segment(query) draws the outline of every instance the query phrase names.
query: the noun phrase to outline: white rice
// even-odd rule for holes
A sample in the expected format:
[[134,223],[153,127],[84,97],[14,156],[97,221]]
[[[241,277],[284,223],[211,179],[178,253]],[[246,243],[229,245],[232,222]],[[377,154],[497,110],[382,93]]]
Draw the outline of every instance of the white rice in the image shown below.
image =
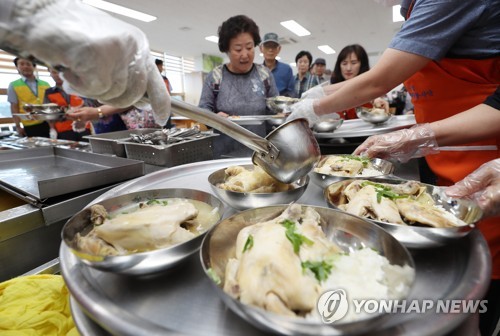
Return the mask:
[[[342,323],[366,318],[370,315],[364,312],[358,313],[355,312],[355,305],[352,303],[354,299],[361,300],[400,299],[406,297],[410,290],[410,286],[415,276],[415,270],[407,265],[403,267],[396,265],[390,265],[388,259],[380,255],[375,251],[369,248],[365,248],[342,256],[334,262],[334,266],[328,279],[321,284],[323,293],[328,290],[344,289],[346,291],[349,304],[347,315],[340,320]],[[321,317],[315,308],[311,313],[306,316],[306,319],[321,323]]]

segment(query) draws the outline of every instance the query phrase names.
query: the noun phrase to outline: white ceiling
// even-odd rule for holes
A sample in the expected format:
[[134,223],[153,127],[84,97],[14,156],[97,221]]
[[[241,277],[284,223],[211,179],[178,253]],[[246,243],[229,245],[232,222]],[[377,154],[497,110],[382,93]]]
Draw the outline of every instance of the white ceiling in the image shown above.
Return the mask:
[[[120,18],[142,29],[148,36],[152,50],[163,51],[170,55],[194,58],[200,58],[202,53],[223,56],[219,51],[217,45],[204,39],[207,35],[217,35],[217,28],[231,16],[245,14],[254,20],[260,28],[261,36],[268,32],[276,32],[281,38],[292,39],[297,43],[282,44],[281,60],[288,63],[294,62],[296,53],[304,49],[312,53],[313,58],[322,57],[326,59],[328,68],[333,68],[337,54],[327,55],[317,49],[318,45],[328,44],[338,52],[348,44],[359,43],[366,49],[369,54],[372,65],[386,48],[392,37],[401,28],[401,23],[392,23],[392,7],[380,4],[373,0],[214,0],[210,1],[200,0],[140,0],[110,0],[115,3],[159,17],[151,23],[146,23],[116,15]],[[281,26],[279,22],[294,19],[311,32],[309,36],[299,37]],[[255,62],[263,61],[258,52]]]

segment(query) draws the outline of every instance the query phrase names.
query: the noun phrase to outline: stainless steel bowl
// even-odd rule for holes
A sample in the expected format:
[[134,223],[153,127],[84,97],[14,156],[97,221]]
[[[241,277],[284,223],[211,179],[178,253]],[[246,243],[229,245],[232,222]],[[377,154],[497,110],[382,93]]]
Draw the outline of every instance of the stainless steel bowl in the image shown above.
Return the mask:
[[[223,168],[212,173],[208,178],[211,187],[214,192],[219,198],[230,206],[238,210],[242,210],[270,205],[281,204],[287,204],[295,201],[299,199],[305,191],[309,182],[309,178],[307,175],[292,183],[294,187],[292,190],[270,193],[255,193],[237,192],[223,189],[218,187],[218,185],[224,182],[226,177],[225,170],[228,168]],[[243,165],[241,166],[249,170],[255,167],[252,165]]]
[[[385,314],[374,315],[369,318],[348,323],[325,324],[298,318],[292,318],[274,314],[259,308],[244,304],[225,293],[223,289],[225,269],[229,258],[234,258],[236,241],[239,231],[245,227],[251,225],[277,217],[287,207],[282,205],[253,209],[241,212],[222,221],[211,230],[203,240],[200,255],[202,265],[206,275],[210,278],[213,287],[226,305],[234,312],[242,318],[260,329],[277,333],[291,335],[337,335],[356,334],[367,332],[383,322],[390,317]],[[361,218],[336,210],[320,207],[311,207],[319,213],[322,219],[322,228],[329,240],[334,242],[346,252],[351,252],[362,247],[369,247],[375,249],[388,259],[390,263],[402,266],[407,265],[415,268],[413,260],[408,250],[389,234],[379,227]],[[222,282],[219,286],[212,281],[211,272],[215,272]]]
[[361,119],[366,122],[368,122],[374,124],[380,124],[388,121],[392,116],[393,115],[389,113],[383,114],[375,114],[371,112],[373,108],[370,108],[362,106],[363,107],[358,107],[354,110],[356,110],[356,115]]
[[[394,223],[389,223],[376,220],[368,219],[381,227],[391,234],[399,241],[406,246],[410,248],[424,248],[444,245],[458,238],[464,237],[474,228],[474,224],[480,220],[482,216],[482,211],[475,203],[464,199],[456,199],[446,196],[440,187],[422,183],[420,184],[427,188],[427,192],[431,195],[436,204],[463,221],[469,225],[451,228],[438,228],[408,225],[402,225]],[[324,190],[324,197],[329,206],[338,210],[338,200],[330,198],[330,190],[334,190],[338,188],[342,188],[359,179],[350,179],[333,183]],[[366,180],[371,180],[380,183],[399,184],[409,181],[401,179],[378,179],[366,178]]]
[[[354,177],[349,177],[332,175],[320,173],[313,170],[309,175],[312,181],[319,186],[324,189],[334,182],[348,180],[352,179]],[[381,172],[380,177],[386,177],[391,174],[394,170],[394,165],[389,161],[377,158],[373,158],[369,160],[373,165],[375,169],[379,170]],[[322,156],[315,168],[320,168],[331,155],[325,155],[327,156]],[[351,156],[348,154],[337,154],[334,156]]]
[[53,121],[62,120],[65,114],[63,108],[53,103],[47,104],[25,104],[23,109],[27,112],[25,113],[14,114],[22,119],[20,120],[38,120]]
[[[77,233],[87,234],[92,228],[89,216],[90,211],[88,206],[70,218],[63,228],[62,237],[63,242],[80,261],[91,267],[104,271],[137,276],[157,273],[175,265],[198,250],[202,240],[207,231],[203,232],[198,236],[185,242],[169,247],[146,252],[117,256],[102,256],[92,255],[77,248],[75,238]],[[219,199],[209,193],[192,189],[157,189],[136,192],[107,199],[97,203],[105,207],[107,211],[115,210],[152,199],[165,198],[183,198],[201,201],[206,203],[217,209],[221,219],[225,208]]]
[[297,98],[293,98],[282,96],[278,96],[276,97],[266,98],[266,104],[268,108],[276,114],[289,112],[287,108],[292,105],[299,101],[299,99]]
[[313,126],[313,130],[318,133],[329,133],[333,132],[341,126],[343,122],[343,119],[332,117],[328,117],[330,118],[321,118],[319,122],[315,123]]

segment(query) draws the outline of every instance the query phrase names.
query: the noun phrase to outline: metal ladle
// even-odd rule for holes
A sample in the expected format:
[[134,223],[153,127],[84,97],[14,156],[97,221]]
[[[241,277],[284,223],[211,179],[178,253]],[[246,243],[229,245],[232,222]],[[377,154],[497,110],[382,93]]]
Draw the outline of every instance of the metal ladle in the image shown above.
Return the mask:
[[306,119],[295,119],[280,126],[267,135],[265,139],[223,117],[212,112],[172,98],[171,105],[173,112],[216,129],[255,151],[252,157],[252,162],[260,167],[274,178],[284,183],[291,183],[308,174],[320,158],[320,151],[319,146],[310,128]]

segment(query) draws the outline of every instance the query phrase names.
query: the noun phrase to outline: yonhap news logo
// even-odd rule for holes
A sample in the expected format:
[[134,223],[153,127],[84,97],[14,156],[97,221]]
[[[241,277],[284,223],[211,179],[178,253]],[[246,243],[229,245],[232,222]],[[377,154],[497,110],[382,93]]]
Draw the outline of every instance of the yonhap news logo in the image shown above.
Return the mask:
[[341,289],[325,291],[318,300],[317,305],[318,311],[322,319],[323,323],[332,323],[341,319],[347,314],[349,306],[345,290]]
[[353,314],[372,314],[393,313],[410,314],[414,313],[419,314],[423,314],[428,312],[439,313],[483,313],[487,311],[488,300],[463,300],[459,299],[439,300],[421,299],[423,300],[392,300],[388,299],[384,300],[374,299],[357,299],[349,300],[344,289],[337,289],[324,292],[319,298],[317,302],[317,309],[323,323],[332,323],[340,320],[345,317],[350,309]]

